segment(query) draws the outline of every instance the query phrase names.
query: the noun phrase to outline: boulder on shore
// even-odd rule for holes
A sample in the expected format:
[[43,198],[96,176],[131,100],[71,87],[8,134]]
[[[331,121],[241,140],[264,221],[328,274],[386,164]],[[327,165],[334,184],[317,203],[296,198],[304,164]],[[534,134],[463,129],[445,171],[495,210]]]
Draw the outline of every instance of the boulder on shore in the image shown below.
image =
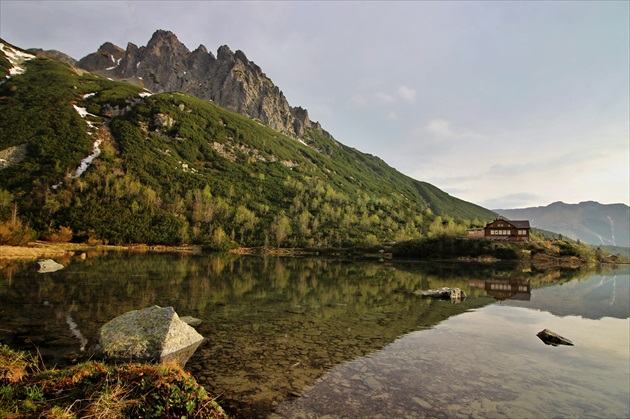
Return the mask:
[[450,300],[455,301],[460,301],[468,297],[465,292],[459,288],[444,287],[434,290],[421,291],[420,294],[423,297],[429,297],[433,298]]
[[38,273],[48,273],[57,271],[63,269],[65,266],[59,263],[58,263],[51,259],[42,259],[37,262],[39,264],[39,268]]
[[113,360],[148,362],[175,362],[183,367],[204,339],[195,329],[182,321],[172,307],[161,308],[158,305],[141,310],[131,311],[115,318],[101,327],[97,334],[98,343],[95,349],[95,354],[100,357]]
[[563,345],[574,346],[572,341],[548,329],[544,329],[544,330],[538,333],[537,335],[545,344],[554,346]]

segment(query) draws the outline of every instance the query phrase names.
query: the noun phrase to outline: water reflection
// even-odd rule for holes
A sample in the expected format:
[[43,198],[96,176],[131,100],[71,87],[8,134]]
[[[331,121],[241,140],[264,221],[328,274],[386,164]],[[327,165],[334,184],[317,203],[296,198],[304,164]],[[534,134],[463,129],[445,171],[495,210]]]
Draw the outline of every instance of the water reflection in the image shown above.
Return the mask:
[[[25,349],[37,347],[48,365],[67,363],[92,341],[100,325],[125,312],[154,305],[173,306],[178,314],[194,316],[205,321],[196,329],[208,339],[186,366],[231,414],[238,417],[264,417],[281,405],[286,411],[286,401],[297,397],[323,375],[343,367],[344,362],[371,359],[382,350],[397,345],[399,337],[420,330],[436,334],[445,320],[486,306],[507,295],[494,293],[516,286],[520,294],[530,292],[532,303],[546,305],[545,293],[553,292],[556,283],[570,286],[574,272],[561,271],[540,273],[524,272],[511,266],[458,264],[384,263],[339,260],[242,257],[234,255],[196,255],[111,253],[61,261],[67,268],[53,273],[37,274],[32,264],[0,270],[0,341]],[[413,291],[439,288],[443,286],[460,287],[470,296],[461,304],[419,298]],[[613,281],[604,280],[600,288],[616,287],[615,310],[628,304],[620,294],[627,291],[627,272]],[[383,385],[375,376],[366,384],[376,397]],[[428,358],[439,352],[455,354],[455,349],[426,348]],[[441,367],[438,363],[426,368],[439,376]],[[506,309],[517,300],[505,300],[501,308]],[[465,352],[466,346],[453,346]]]
[[472,288],[477,288],[485,290],[486,293],[498,300],[504,300],[508,299],[523,300],[529,301],[531,297],[531,285],[529,279],[496,280],[476,279],[469,279],[469,286]]
[[510,300],[504,303],[508,305],[524,307],[548,311],[559,316],[573,315],[593,319],[599,319],[605,317],[610,317],[624,319],[630,317],[630,292],[627,269],[615,271],[608,274],[596,274],[584,279],[566,282],[550,287],[543,287],[535,290],[530,301],[526,303]]
[[[564,293],[577,292],[568,301],[584,300],[585,305],[574,304],[568,311],[595,314],[593,301],[605,281],[596,275],[589,278],[556,286],[534,290],[532,294],[535,309],[509,306],[517,304],[525,306],[526,302],[510,300],[508,304],[494,304],[450,318],[433,329],[410,333],[368,357],[362,357],[337,366],[294,401],[284,403],[276,410],[275,417],[311,418],[329,415],[333,417],[570,417],[630,417],[630,322],[627,315],[616,318],[595,315],[599,320],[585,318],[578,315],[559,316],[552,313],[562,304],[556,302],[546,311],[543,302],[552,300],[560,288]],[[541,343],[535,334],[546,327],[572,339],[575,347],[550,347]],[[628,269],[617,278],[616,291],[628,294]],[[608,313],[608,304],[602,304],[599,313]]]

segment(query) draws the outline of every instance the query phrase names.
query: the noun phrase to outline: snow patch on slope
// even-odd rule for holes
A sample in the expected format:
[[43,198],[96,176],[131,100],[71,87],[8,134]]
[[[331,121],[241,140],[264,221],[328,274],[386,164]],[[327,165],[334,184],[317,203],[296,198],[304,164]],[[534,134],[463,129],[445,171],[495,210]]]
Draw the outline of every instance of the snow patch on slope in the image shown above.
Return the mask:
[[6,78],[19,74],[23,74],[26,70],[23,63],[36,57],[31,54],[20,51],[5,44],[0,43],[0,49],[5,55],[8,60],[12,66],[9,70],[9,74]]
[[[69,174],[66,178],[78,178],[84,173],[96,157],[97,158],[101,153],[100,146],[103,140],[101,139],[96,139],[93,145],[93,149],[91,153],[81,161],[74,174]],[[74,104],[72,105],[82,118],[86,118],[88,116],[92,116],[97,118],[96,116],[87,112],[86,108],[80,107]],[[101,124],[90,121],[86,121],[91,131],[95,126]],[[88,93],[83,96],[84,99],[95,95],[97,93]],[[52,186],[54,190],[64,184],[60,182]],[[93,132],[88,131],[88,134],[93,135]]]
[[80,107],[77,106],[73,104],[74,109],[78,112],[81,117],[84,118],[87,116],[96,116],[87,112],[86,108]]
[[74,175],[71,176],[71,178],[77,178],[81,176],[87,169],[94,159],[98,157],[102,153],[99,147],[103,140],[97,139],[94,143],[93,148],[93,152],[81,161],[80,165],[76,170]]

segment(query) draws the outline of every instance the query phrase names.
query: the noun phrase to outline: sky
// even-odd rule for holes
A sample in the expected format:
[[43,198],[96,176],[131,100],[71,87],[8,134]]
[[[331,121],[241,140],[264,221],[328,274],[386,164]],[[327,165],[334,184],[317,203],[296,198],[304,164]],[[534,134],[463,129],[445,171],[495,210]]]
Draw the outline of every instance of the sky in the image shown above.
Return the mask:
[[378,157],[406,175],[432,184],[454,196],[494,210],[548,205],[554,202],[576,203],[587,201],[630,204],[630,2],[626,1],[320,1],[191,1],[0,1],[0,38],[21,48],[57,49],[78,60],[108,41],[126,49],[128,41],[143,47],[156,29],[171,30],[191,51],[201,44],[214,54],[221,45],[245,52],[282,91],[291,105],[308,109],[311,120],[317,121],[341,143]]

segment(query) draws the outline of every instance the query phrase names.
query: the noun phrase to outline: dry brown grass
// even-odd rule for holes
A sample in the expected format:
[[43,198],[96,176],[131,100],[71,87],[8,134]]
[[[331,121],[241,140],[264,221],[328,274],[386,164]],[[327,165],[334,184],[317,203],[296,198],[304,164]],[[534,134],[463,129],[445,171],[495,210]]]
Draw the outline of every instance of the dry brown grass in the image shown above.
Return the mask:
[[131,392],[131,390],[125,388],[119,384],[115,384],[102,393],[100,395],[96,400],[92,401],[84,412],[82,417],[93,419],[126,419],[125,411],[130,407],[137,404],[137,400],[131,400],[128,398]]
[[16,384],[21,382],[29,373],[28,369],[32,362],[25,354],[21,353],[17,355],[4,346],[0,346],[0,384]]

